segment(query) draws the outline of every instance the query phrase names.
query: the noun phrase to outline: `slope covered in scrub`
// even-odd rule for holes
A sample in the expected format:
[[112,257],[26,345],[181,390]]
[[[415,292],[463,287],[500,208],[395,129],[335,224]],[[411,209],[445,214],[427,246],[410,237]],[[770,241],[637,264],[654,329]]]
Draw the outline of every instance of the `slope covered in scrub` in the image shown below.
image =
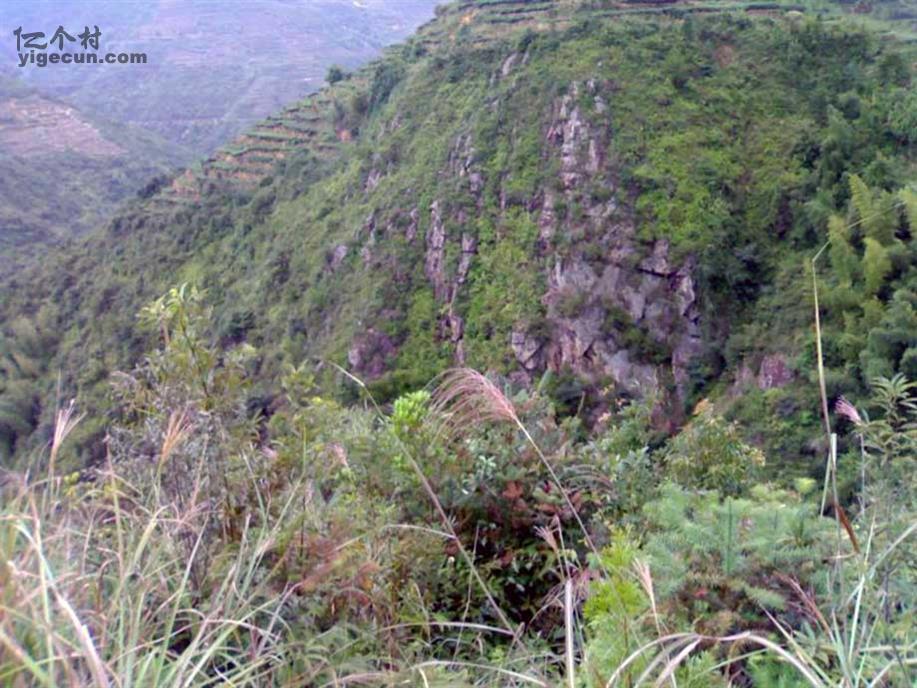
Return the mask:
[[453,686],[768,688],[904,687],[913,684],[917,478],[917,282],[914,47],[905,40],[800,4],[482,0],[449,4],[409,41],[357,74],[336,73],[329,88],[273,116],[201,164],[154,185],[101,231],[2,284],[0,393],[0,676],[16,685]]
[[149,132],[113,122],[41,93],[13,78],[0,74],[0,271],[10,273],[22,263],[42,254],[49,247],[97,228],[112,216],[120,203],[158,174],[165,174],[187,159],[181,149]]
[[[377,62],[279,114],[210,159],[146,194],[78,248],[4,284],[3,434],[8,453],[50,418],[49,394],[56,386],[94,408],[106,408],[109,373],[136,361],[148,343],[134,325],[139,306],[173,285],[188,282],[206,290],[217,317],[219,343],[228,350],[246,341],[260,351],[251,408],[269,409],[282,365],[324,361],[346,366],[385,400],[421,385],[455,362],[505,375],[518,386],[545,385],[561,405],[590,424],[618,398],[654,396],[656,427],[673,432],[696,401],[710,393],[747,420],[756,440],[797,464],[818,415],[808,379],[812,366],[810,282],[804,269],[833,226],[853,224],[866,207],[879,209],[884,229],[872,245],[856,226],[847,238],[851,264],[847,299],[827,315],[829,367],[850,373],[832,384],[831,394],[856,392],[874,368],[890,374],[913,359],[908,343],[876,345],[868,327],[906,328],[915,253],[902,189],[914,175],[912,53],[854,26],[778,10],[629,14],[595,3],[457,3]],[[857,312],[857,297],[870,296],[866,315]]]

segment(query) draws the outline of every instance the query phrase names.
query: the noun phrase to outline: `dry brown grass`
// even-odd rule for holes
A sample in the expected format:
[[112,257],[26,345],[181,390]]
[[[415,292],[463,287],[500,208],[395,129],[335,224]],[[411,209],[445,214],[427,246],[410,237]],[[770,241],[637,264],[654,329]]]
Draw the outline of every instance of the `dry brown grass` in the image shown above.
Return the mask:
[[433,395],[432,412],[442,421],[442,428],[454,435],[469,426],[487,422],[521,424],[513,404],[491,380],[479,372],[469,368],[450,369],[441,375]]
[[49,462],[49,474],[53,476],[59,451],[63,443],[67,437],[83,418],[85,414],[75,415],[75,401],[71,400],[65,408],[59,409],[56,414],[56,419],[50,451]]
[[160,471],[167,462],[172,453],[184,442],[191,428],[191,423],[188,417],[186,408],[181,411],[173,411],[170,415],[161,445],[159,461],[158,462]]

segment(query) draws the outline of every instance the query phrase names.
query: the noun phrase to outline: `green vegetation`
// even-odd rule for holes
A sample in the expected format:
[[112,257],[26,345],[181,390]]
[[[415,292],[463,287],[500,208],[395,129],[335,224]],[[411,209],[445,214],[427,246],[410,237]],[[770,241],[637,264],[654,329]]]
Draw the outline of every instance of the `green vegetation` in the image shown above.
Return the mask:
[[12,79],[0,77],[0,271],[6,273],[36,259],[53,244],[64,243],[104,224],[124,200],[135,196],[138,192],[151,194],[174,167],[187,158],[186,152],[151,133],[111,122],[75,109],[59,101],[40,96],[37,92]]
[[[432,392],[411,393],[396,400],[389,415],[375,405],[347,408],[316,394],[314,377],[303,367],[287,369],[269,420],[252,418],[245,402],[257,353],[248,345],[219,350],[202,294],[182,286],[144,308],[139,322],[156,332],[159,345],[138,368],[113,380],[117,406],[108,431],[106,461],[83,472],[69,473],[71,435],[83,421],[71,404],[59,410],[50,450],[31,456],[27,472],[5,475],[0,523],[0,677],[14,685],[57,686],[62,679],[80,684],[314,686],[358,681],[375,685],[640,685],[674,676],[680,685],[723,686],[740,681],[755,686],[907,685],[915,658],[912,640],[915,589],[908,545],[914,534],[915,385],[901,378],[877,381],[871,419],[848,404],[838,409],[862,441],[858,487],[842,506],[832,478],[822,494],[811,479],[784,488],[749,477],[726,481],[734,496],[699,488],[712,475],[736,476],[738,452],[754,467],[756,449],[742,448],[723,426],[701,415],[705,428],[654,448],[646,445],[646,406],[628,405],[608,420],[602,435],[585,444],[572,439],[575,423],[557,424],[549,403],[536,393],[510,396],[475,372],[461,369],[441,379]],[[339,384],[364,386],[343,370]],[[691,469],[681,456],[707,456]],[[644,457],[642,472],[632,470],[634,456]],[[722,445],[721,467],[711,448]]]
[[[190,281],[211,293],[225,344],[245,339],[260,350],[254,396],[270,397],[285,366],[316,358],[346,365],[352,347],[367,330],[385,334],[365,343],[366,374],[383,401],[421,385],[454,360],[457,346],[448,317],[462,318],[461,344],[467,364],[508,374],[519,366],[508,344],[514,330],[546,343],[556,338],[556,321],[590,305],[575,286],[549,314],[544,298],[558,260],[583,260],[601,267],[620,247],[597,218],[610,203],[624,227],[635,214],[637,235],[627,249],[636,265],[658,239],[671,243],[671,261],[692,264],[706,347],[690,366],[683,407],[709,395],[749,439],[774,455],[771,466],[814,475],[820,464],[810,440],[818,425],[813,411],[810,285],[801,272],[839,221],[858,222],[850,190],[855,175],[887,225],[873,240],[853,226],[848,242],[860,265],[849,275],[850,289],[823,287],[825,346],[830,396],[863,394],[869,377],[912,371],[909,286],[913,279],[912,223],[903,204],[912,194],[914,136],[905,104],[913,93],[907,46],[879,40],[869,31],[837,21],[730,13],[657,18],[638,15],[533,31],[522,27],[485,40],[487,22],[463,24],[461,8],[444,12],[418,39],[462,25],[455,41],[399,50],[284,114],[316,132],[315,137],[282,144],[286,158],[253,158],[253,140],[228,151],[234,162],[204,164],[187,196],[166,189],[139,200],[89,241],[8,281],[3,293],[6,348],[16,349],[11,323],[43,312],[56,343],[39,353],[37,399],[26,416],[11,419],[3,432],[25,448],[49,431],[58,371],[63,392],[98,410],[109,406],[105,372],[137,361],[147,343],[133,328],[133,312],[176,282]],[[665,369],[675,357],[674,344],[660,339],[651,321],[630,322],[618,303],[601,302],[603,331],[640,361]],[[771,354],[780,354],[798,382],[781,389],[753,390],[731,401],[721,394],[733,374]],[[586,139],[571,170],[548,136],[564,101],[575,104],[599,162],[591,173]],[[425,268],[434,201],[443,225],[442,287],[434,291]],[[547,192],[554,196],[555,227],[549,239],[541,237],[542,203]],[[466,280],[454,286],[465,235],[476,243]],[[581,379],[592,400],[600,399],[605,379]],[[10,365],[2,389],[16,390],[21,373]],[[345,246],[342,264],[332,270],[329,255]],[[864,307],[846,297],[870,291]],[[835,279],[822,260],[821,279]],[[578,174],[567,191],[562,178]]]
[[149,188],[101,230],[0,284],[0,682],[12,685],[465,685],[889,688],[911,686],[916,663],[914,549],[917,441],[917,189],[915,183],[914,44],[877,28],[899,5],[885,2],[866,22],[841,17],[833,3],[668,5],[488,0],[447,5],[411,41],[282,113],[162,189]]

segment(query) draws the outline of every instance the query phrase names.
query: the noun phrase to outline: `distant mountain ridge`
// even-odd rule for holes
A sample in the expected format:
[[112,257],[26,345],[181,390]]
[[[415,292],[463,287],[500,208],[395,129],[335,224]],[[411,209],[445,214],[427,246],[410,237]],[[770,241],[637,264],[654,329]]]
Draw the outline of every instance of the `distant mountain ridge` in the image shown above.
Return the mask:
[[211,2],[85,3],[12,2],[4,5],[4,18],[27,32],[44,31],[46,41],[59,24],[74,36],[87,24],[101,31],[99,53],[127,51],[146,53],[148,64],[90,66],[70,64],[19,68],[15,39],[0,41],[0,271],[12,270],[46,251],[49,245],[70,239],[105,223],[118,205],[148,185],[157,188],[161,176],[194,161],[290,101],[319,88],[331,63],[352,67],[376,56],[383,45],[399,39],[432,14],[433,0],[406,0],[395,5],[377,0],[357,4],[340,0],[301,3],[276,0],[226,5]]
[[103,120],[72,105],[50,98],[27,86],[8,78],[0,78],[0,270],[16,268],[19,262],[33,259],[55,244],[83,234],[105,222],[116,206],[154,176],[167,173],[176,167],[186,155],[176,146],[148,132]]
[[[105,113],[106,118],[147,129],[188,151],[185,162],[209,153],[262,118],[322,86],[328,67],[336,63],[350,69],[375,57],[384,46],[404,38],[420,23],[432,16],[435,0],[370,0],[358,3],[351,0],[311,0],[307,3],[276,0],[227,4],[194,0],[156,0],[146,3],[110,1],[87,3],[12,2],[6,8],[11,21],[23,24],[25,30],[52,32],[60,24],[80,31],[86,25],[101,28],[100,52],[141,52],[147,55],[147,64],[91,68],[71,66],[17,69],[24,80],[89,112]],[[0,56],[9,66],[15,65],[15,41],[0,42]]]

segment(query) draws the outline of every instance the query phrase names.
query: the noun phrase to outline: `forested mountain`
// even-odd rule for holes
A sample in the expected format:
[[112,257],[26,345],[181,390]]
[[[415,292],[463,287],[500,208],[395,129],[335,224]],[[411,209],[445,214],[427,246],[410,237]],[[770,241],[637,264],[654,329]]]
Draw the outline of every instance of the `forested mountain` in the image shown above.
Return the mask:
[[53,245],[102,226],[111,216],[117,206],[156,176],[169,173],[185,160],[187,154],[154,134],[101,119],[60,101],[43,95],[13,78],[0,76],[0,272],[10,272],[44,254]]
[[[866,286],[863,267],[849,267],[848,300],[829,310],[830,368],[842,371],[835,394],[856,392],[873,372],[909,372],[911,357],[906,340],[890,348],[844,330],[865,316],[878,323],[898,319],[913,271],[905,186],[913,176],[914,96],[909,52],[835,20],[817,20],[754,7],[725,14],[691,12],[675,17],[573,4],[486,3],[454,6],[385,58],[270,118],[207,160],[144,194],[100,232],[35,273],[16,274],[6,288],[7,324],[28,313],[56,344],[31,352],[65,389],[103,406],[109,371],[133,362],[149,344],[133,321],[141,305],[173,285],[188,281],[207,291],[218,318],[218,338],[228,347],[245,341],[260,349],[259,375],[267,396],[282,365],[322,359],[346,365],[387,398],[416,387],[455,362],[498,372],[526,386],[550,371],[558,398],[592,416],[602,415],[610,397],[655,395],[661,422],[674,431],[692,405],[713,389],[753,383],[732,412],[746,414],[763,441],[779,441],[787,459],[798,460],[818,417],[799,423],[812,368],[810,285],[804,269],[833,226],[868,218],[848,234],[850,261],[879,260]],[[862,232],[879,209],[883,229],[871,237]],[[866,292],[877,308],[864,316],[854,305]]]
[[[0,283],[0,457],[10,469],[11,522],[61,522],[54,556],[66,561],[74,527],[105,563],[84,554],[70,595],[92,629],[48,635],[40,602],[25,602],[4,636],[25,639],[0,651],[0,674],[109,677],[145,684],[328,685],[452,685],[907,686],[913,678],[914,532],[917,348],[917,54],[910,4],[464,0],[442,6],[413,36],[363,68],[334,70],[326,88],[278,111],[194,166],[149,185],[105,226]],[[24,525],[0,544],[22,570],[45,560],[40,537],[19,537]],[[54,642],[78,649],[58,659]],[[137,602],[126,579],[145,591]]]

